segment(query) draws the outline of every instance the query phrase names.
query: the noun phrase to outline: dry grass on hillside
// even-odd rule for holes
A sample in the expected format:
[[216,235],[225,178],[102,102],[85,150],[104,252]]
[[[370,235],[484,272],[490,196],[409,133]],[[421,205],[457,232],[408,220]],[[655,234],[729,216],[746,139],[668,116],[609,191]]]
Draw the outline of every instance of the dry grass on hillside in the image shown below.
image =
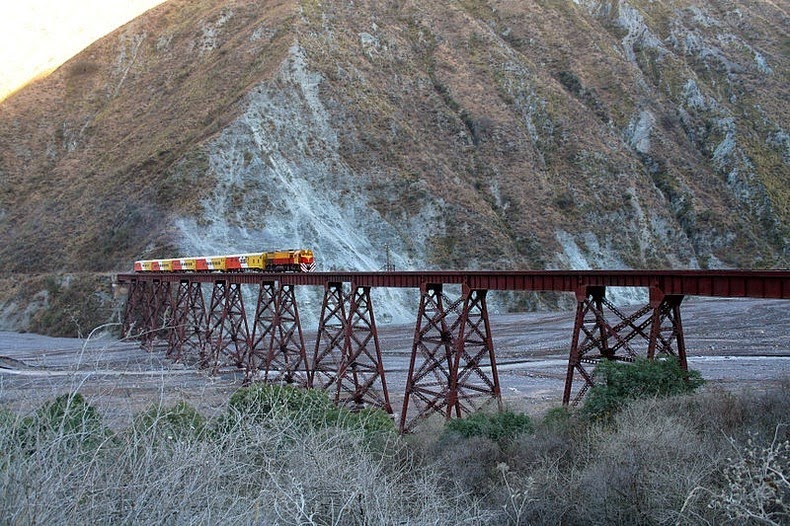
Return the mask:
[[[264,225],[289,224],[288,210],[272,212],[278,188],[259,196],[237,181],[239,173],[251,166],[247,180],[273,180],[269,154],[281,157],[283,171],[329,180],[342,178],[343,191],[313,204],[317,211],[343,201],[374,207],[416,268],[486,268],[786,266],[788,211],[786,108],[787,54],[782,36],[788,19],[774,2],[650,2],[635,0],[627,3],[486,1],[378,2],[170,0],[99,41],[49,76],[3,101],[0,116],[0,263],[10,271],[125,271],[134,258],[171,255],[187,242],[177,220],[233,226],[238,200],[208,209],[201,204],[218,187],[229,187],[228,195],[246,195],[252,204],[240,222],[264,238]],[[251,145],[225,173],[216,168],[224,143],[215,140],[226,132]],[[282,113],[276,127],[263,115],[238,124],[255,94]],[[293,53],[300,57],[299,72],[288,69]],[[327,126],[312,126],[315,111]],[[297,131],[309,147],[294,145]],[[207,243],[232,245],[236,238]],[[376,245],[376,230],[365,236]]]

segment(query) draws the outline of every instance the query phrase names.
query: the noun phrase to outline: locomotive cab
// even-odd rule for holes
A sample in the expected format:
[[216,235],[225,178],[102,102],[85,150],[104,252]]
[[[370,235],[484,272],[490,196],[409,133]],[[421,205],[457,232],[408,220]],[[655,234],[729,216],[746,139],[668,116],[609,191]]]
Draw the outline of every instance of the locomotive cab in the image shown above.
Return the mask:
[[314,256],[312,250],[307,249],[303,249],[299,251],[298,260],[298,271],[305,272],[311,272],[315,271],[315,265]]

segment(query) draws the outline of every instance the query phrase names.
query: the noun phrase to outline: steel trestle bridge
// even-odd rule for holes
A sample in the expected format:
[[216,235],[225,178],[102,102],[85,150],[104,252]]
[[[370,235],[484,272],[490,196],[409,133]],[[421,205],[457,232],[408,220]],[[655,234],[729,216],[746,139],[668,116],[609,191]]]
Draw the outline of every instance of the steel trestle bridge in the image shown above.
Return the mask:
[[[570,343],[563,404],[576,404],[595,383],[592,372],[595,364],[602,359],[632,361],[637,357],[675,356],[685,370],[687,363],[680,307],[685,296],[740,298],[790,299],[790,270],[719,270],[715,271],[631,270],[592,271],[446,271],[271,273],[249,272],[142,272],[117,275],[117,283],[129,291],[123,315],[123,336],[137,338],[150,351],[156,342],[166,342],[168,358],[218,372],[229,369],[243,371],[246,381],[289,383],[330,391],[336,403],[352,407],[376,406],[393,415],[370,292],[372,288],[412,288],[421,292],[399,427],[406,433],[429,414],[440,413],[447,418],[462,417],[489,400],[501,406],[501,395],[486,299],[488,291],[570,292],[575,295],[577,307]],[[324,294],[314,350],[307,354],[294,288],[303,286],[322,287]],[[648,303],[623,311],[606,298],[607,286],[647,289]],[[444,290],[446,285],[460,286],[460,298],[450,298]],[[243,290],[257,299],[254,311],[245,304]]]

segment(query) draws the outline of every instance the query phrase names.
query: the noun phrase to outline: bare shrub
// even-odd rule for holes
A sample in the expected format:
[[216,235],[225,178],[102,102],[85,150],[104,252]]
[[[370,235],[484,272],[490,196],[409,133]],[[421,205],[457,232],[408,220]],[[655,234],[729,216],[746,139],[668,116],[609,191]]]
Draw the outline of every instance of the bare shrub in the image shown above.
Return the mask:
[[508,462],[518,470],[527,469],[536,464],[542,464],[548,457],[558,469],[569,467],[574,457],[584,452],[581,448],[589,442],[586,437],[589,430],[588,423],[565,407],[559,407],[550,410],[536,427],[534,433],[529,435],[524,434],[517,437],[509,451]]
[[497,471],[501,477],[501,483],[504,490],[503,495],[503,502],[500,503],[504,513],[504,517],[508,524],[516,525],[529,524],[532,513],[532,505],[537,500],[533,495],[533,490],[535,482],[534,478],[527,476],[520,476],[512,472],[507,463],[502,462],[497,465]]
[[660,524],[674,521],[689,491],[704,479],[716,465],[705,449],[701,437],[680,418],[663,410],[664,400],[637,400],[628,405],[617,414],[610,425],[591,424],[585,419],[570,415],[558,422],[540,423],[533,437],[523,437],[519,443],[527,452],[520,452],[517,456],[520,474],[532,482],[529,504],[522,514],[522,524]]
[[[744,423],[752,434],[756,433],[763,436],[771,436],[774,432],[778,423],[790,423],[790,380],[783,382],[778,386],[763,392],[756,392],[748,391],[739,395],[747,407]],[[785,426],[781,430],[786,436],[790,430]]]
[[732,392],[716,389],[698,393],[693,396],[678,396],[667,399],[665,403],[666,411],[676,415],[709,441],[709,447],[713,449],[724,450],[729,448],[729,436],[739,440],[746,440],[751,433],[763,436],[772,436],[778,423],[790,421],[790,382],[785,382],[763,392],[746,391],[742,392]]
[[284,404],[270,409],[265,420],[224,417],[213,430],[205,430],[203,420],[182,403],[172,408],[154,408],[137,417],[129,428],[88,443],[73,438],[83,427],[59,426],[56,431],[38,435],[35,449],[28,448],[17,431],[27,420],[3,412],[0,463],[0,523],[87,524],[338,524],[483,524],[491,517],[462,492],[443,493],[438,470],[416,462],[400,437],[390,432],[374,436],[363,426],[303,425]]
[[463,493],[454,494],[441,492],[440,475],[436,470],[416,464],[398,437],[390,436],[388,446],[375,448],[384,454],[366,447],[362,433],[327,431],[294,435],[289,447],[284,447],[268,458],[262,469],[269,483],[259,497],[270,504],[276,522],[283,524],[394,524],[473,523],[486,518]]
[[693,396],[687,396],[675,397],[667,400],[667,409],[672,410],[689,425],[701,433],[710,433],[715,441],[722,438],[723,434],[730,434],[748,425],[751,410],[746,396],[720,390],[712,390]]
[[465,438],[452,434],[443,436],[436,444],[432,457],[437,460],[437,464],[449,484],[445,484],[448,490],[453,487],[457,487],[463,492],[467,492],[479,498],[486,496],[496,484],[497,475],[496,470],[497,463],[503,460],[500,449],[496,442],[489,438],[480,436]]
[[696,487],[690,492],[682,510],[684,518],[701,516],[700,505],[718,515],[715,522],[735,524],[767,524],[772,525],[787,524],[790,520],[790,508],[787,503],[790,498],[790,442],[787,438],[787,423],[776,427],[770,443],[761,443],[757,435],[752,435],[741,444],[730,437],[729,441],[735,456],[726,458],[722,466],[722,479],[712,480],[713,487],[702,485]]
[[[528,488],[528,498],[516,517],[511,513],[508,518],[511,524],[545,524],[574,523],[575,517],[584,522],[584,506],[575,495],[582,471],[590,458],[594,456],[595,441],[590,438],[590,430],[587,420],[578,417],[565,408],[557,408],[550,411],[536,427],[534,435],[519,435],[509,449],[507,461],[509,469],[508,476],[516,488]],[[503,506],[513,499],[512,489],[506,485],[499,492],[499,505]]]
[[580,492],[592,516],[598,518],[596,522],[661,523],[673,520],[682,506],[688,492],[707,476],[715,465],[715,459],[710,456],[700,436],[681,419],[664,411],[660,400],[643,400],[631,404],[615,417],[615,428],[596,427],[592,437],[596,446],[596,456],[582,471]]
[[[786,389],[773,392],[722,397],[712,392],[662,399],[633,400],[607,424],[595,424],[564,409],[553,411],[529,433],[521,433],[501,444],[485,436],[462,437],[438,427],[403,439],[372,415],[348,415],[328,406],[320,395],[279,390],[248,391],[239,397],[252,403],[230,405],[225,415],[208,421],[184,404],[157,406],[137,416],[128,428],[111,433],[86,401],[72,394],[48,403],[25,418],[0,409],[0,523],[87,524],[101,523],[232,524],[701,524],[788,524],[788,465],[790,458]],[[773,419],[770,434],[761,433]]]

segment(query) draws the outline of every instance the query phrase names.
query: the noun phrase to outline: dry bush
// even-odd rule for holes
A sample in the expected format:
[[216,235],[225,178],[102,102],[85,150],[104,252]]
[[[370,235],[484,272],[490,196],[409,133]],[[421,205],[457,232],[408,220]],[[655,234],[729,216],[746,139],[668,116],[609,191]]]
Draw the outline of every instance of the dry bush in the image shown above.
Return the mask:
[[750,433],[756,433],[767,436],[772,435],[778,423],[790,421],[790,380],[763,392],[744,391],[736,393],[720,390],[711,390],[692,397],[677,397],[667,401],[676,413],[701,432],[716,435],[718,440],[726,441],[725,437],[734,437],[745,440]]
[[732,444],[736,456],[727,458],[727,465],[724,471],[725,485],[718,493],[714,494],[709,506],[723,511],[731,521],[740,523],[747,522],[777,524],[790,522],[790,440],[780,438],[785,433],[780,433],[780,428],[787,428],[787,424],[778,427],[770,444],[762,445],[750,437],[743,446],[738,446],[733,439]]
[[441,493],[438,471],[415,462],[401,438],[391,432],[374,436],[361,427],[303,426],[285,406],[270,412],[264,421],[246,418],[223,418],[220,425],[207,430],[201,418],[183,404],[172,408],[156,407],[139,416],[130,427],[114,434],[100,434],[100,441],[86,441],[81,426],[59,426],[57,432],[39,433],[31,450],[15,431],[27,421],[2,412],[0,471],[0,522],[16,524],[149,524],[397,524],[481,524],[489,515],[476,508],[463,493]]
[[626,523],[637,524],[670,523],[675,520],[687,494],[716,468],[716,460],[705,446],[705,440],[678,417],[666,411],[659,400],[644,400],[631,404],[615,417],[615,428],[597,426],[590,435],[595,453],[580,473],[578,493],[587,510],[587,516],[595,523]]
[[462,493],[469,493],[477,498],[482,498],[489,494],[497,484],[496,465],[504,460],[499,446],[491,438],[477,436],[469,438],[463,438],[456,436],[444,436],[436,442],[432,458],[436,460],[437,466],[443,473],[444,486],[449,492],[458,487]]
[[[516,488],[528,488],[529,496],[525,506],[521,509],[517,520],[510,520],[508,524],[544,524],[573,523],[576,517],[584,522],[583,504],[573,494],[587,460],[595,455],[595,441],[590,438],[591,431],[586,420],[578,417],[565,408],[558,408],[550,411],[537,426],[534,435],[520,435],[509,450],[508,471],[509,483]],[[512,490],[506,485],[500,493],[500,506],[512,499]]]
[[[466,438],[436,428],[404,439],[383,427],[370,428],[325,410],[321,396],[262,398],[266,413],[246,414],[237,404],[215,420],[207,420],[186,405],[157,406],[137,416],[130,427],[113,433],[106,430],[96,412],[79,397],[57,399],[24,418],[0,409],[0,523],[87,524],[101,523],[234,524],[694,524],[787,524],[790,406],[784,388],[764,394],[721,396],[711,392],[672,398],[633,401],[608,424],[595,424],[564,410],[553,411],[529,433],[522,433],[503,445],[480,435]],[[320,424],[325,415],[335,424]]]
[[[544,455],[534,455],[531,465],[521,467],[521,485],[529,484],[531,491],[529,506],[521,515],[522,520],[513,524],[650,524],[671,523],[676,518],[688,492],[706,476],[713,465],[694,433],[671,417],[640,416],[640,421],[623,421],[628,426],[617,429],[596,427],[572,447],[563,448],[564,455],[553,455],[554,443],[545,441],[549,446]],[[627,412],[618,418],[636,418]]]
[[384,453],[370,450],[361,434],[337,432],[333,430],[325,430],[293,441],[286,455],[269,457],[263,468],[269,484],[262,497],[271,504],[276,522],[283,524],[464,524],[478,524],[486,519],[486,515],[474,507],[464,493],[441,492],[440,476],[437,470],[416,464],[398,437],[390,436],[388,445],[379,444],[375,449]]
[[[786,522],[788,463],[787,450],[788,428],[777,424],[790,422],[787,385],[762,393],[732,393],[710,392],[660,399],[634,401],[616,416],[611,425],[588,425],[584,420],[563,412],[555,412],[538,425],[534,435],[522,436],[508,458],[511,481],[529,487],[529,500],[520,517],[520,524],[727,524]],[[501,502],[506,502],[511,489],[503,485],[497,489]]]
[[588,422],[574,414],[567,407],[558,407],[549,411],[536,427],[534,434],[526,434],[519,436],[509,450],[508,462],[514,467],[519,470],[529,469],[536,464],[544,463],[547,458],[559,469],[569,468],[580,453],[584,455],[583,445],[589,443],[587,436],[589,432]]
[[729,437],[732,455],[725,458],[721,464],[721,477],[708,479],[689,493],[680,514],[685,522],[732,524],[760,524],[777,525],[790,523],[790,441],[788,437],[788,422],[777,425],[770,441],[753,433],[745,440],[739,441]]

